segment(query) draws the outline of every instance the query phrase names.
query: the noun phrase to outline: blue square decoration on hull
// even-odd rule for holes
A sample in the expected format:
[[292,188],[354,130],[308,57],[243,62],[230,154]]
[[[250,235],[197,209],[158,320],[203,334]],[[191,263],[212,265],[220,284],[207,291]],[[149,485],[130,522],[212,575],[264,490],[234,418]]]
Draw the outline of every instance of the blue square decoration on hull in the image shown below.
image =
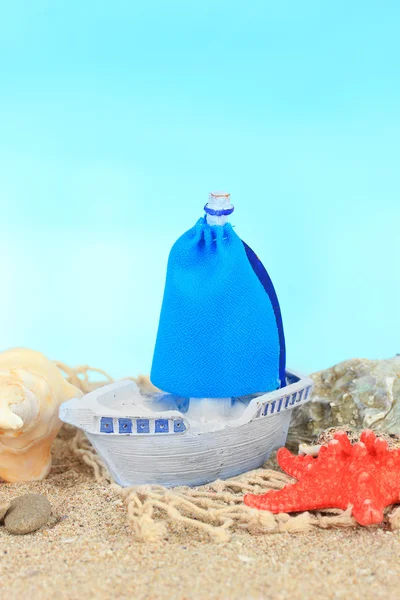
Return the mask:
[[179,419],[174,421],[174,432],[177,433],[186,431],[186,427],[183,421]]
[[149,419],[137,419],[136,423],[137,427],[137,433],[148,433],[150,432],[150,428]]
[[168,433],[169,429],[169,423],[167,419],[156,419],[155,424],[155,433]]
[[112,433],[114,432],[113,419],[111,418],[103,417],[101,418],[100,427],[100,431],[103,433]]
[[132,433],[132,420],[127,418],[121,418],[118,420],[119,424],[119,433],[122,434],[128,434]]

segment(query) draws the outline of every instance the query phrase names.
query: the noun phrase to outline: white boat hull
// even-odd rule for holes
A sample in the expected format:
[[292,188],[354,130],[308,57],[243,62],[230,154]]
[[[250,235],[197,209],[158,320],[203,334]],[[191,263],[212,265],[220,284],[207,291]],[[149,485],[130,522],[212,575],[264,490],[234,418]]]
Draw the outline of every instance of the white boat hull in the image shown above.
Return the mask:
[[287,387],[252,399],[241,417],[216,426],[212,431],[196,431],[180,412],[173,410],[155,413],[134,403],[139,391],[132,381],[122,381],[92,392],[80,400],[76,399],[64,403],[60,410],[60,419],[84,430],[90,441],[107,466],[116,482],[125,487],[146,484],[154,484],[170,487],[182,485],[192,486],[205,484],[218,479],[225,479],[259,467],[263,464],[273,450],[285,444],[290,422],[291,408],[310,399],[313,385],[313,381],[289,372]]
[[290,411],[262,420],[254,421],[237,428],[228,428],[212,433],[194,434],[190,432],[184,435],[159,438],[152,436],[132,439],[127,436],[121,438],[116,436],[106,437],[100,434],[87,434],[90,441],[107,465],[113,478],[122,486],[132,486],[144,484],[155,484],[171,487],[182,485],[192,486],[201,485],[219,479],[225,479],[259,467],[264,463],[273,449],[285,444],[290,418]]

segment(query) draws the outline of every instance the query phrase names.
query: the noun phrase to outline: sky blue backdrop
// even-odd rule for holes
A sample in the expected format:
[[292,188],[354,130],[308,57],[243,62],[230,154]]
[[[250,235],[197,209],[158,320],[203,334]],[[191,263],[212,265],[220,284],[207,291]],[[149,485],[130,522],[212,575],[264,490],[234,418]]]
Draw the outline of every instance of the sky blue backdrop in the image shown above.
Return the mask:
[[398,23],[400,16],[399,2],[262,0],[85,1],[18,0],[2,4],[0,26],[0,242],[1,257],[0,348],[24,344],[71,364],[88,363],[108,369],[115,377],[150,370],[169,248],[176,238],[198,220],[210,189],[228,189],[236,208],[233,221],[237,231],[261,257],[278,290],[286,330],[289,364],[308,373],[349,357],[388,357],[400,351],[399,223],[400,219],[399,165],[400,103]]

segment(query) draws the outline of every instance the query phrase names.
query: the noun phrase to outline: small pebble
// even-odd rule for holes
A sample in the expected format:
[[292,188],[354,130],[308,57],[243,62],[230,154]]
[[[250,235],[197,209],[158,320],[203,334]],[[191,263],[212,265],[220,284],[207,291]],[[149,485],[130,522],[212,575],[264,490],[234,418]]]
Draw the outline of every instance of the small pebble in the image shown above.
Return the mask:
[[25,534],[30,533],[39,529],[47,523],[51,514],[51,506],[47,498],[39,494],[27,494],[13,500],[4,520],[5,527],[11,534]]
[[248,563],[254,561],[254,558],[244,555],[238,554],[238,559],[243,562]]
[[5,516],[11,505],[11,502],[7,501],[8,502],[1,502],[0,505],[0,523],[3,521]]

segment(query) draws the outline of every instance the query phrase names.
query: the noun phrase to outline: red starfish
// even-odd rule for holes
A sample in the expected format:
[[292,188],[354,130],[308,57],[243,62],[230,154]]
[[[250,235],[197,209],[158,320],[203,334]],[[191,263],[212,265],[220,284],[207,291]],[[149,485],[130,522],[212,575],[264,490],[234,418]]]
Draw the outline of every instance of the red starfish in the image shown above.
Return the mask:
[[316,459],[310,456],[293,456],[285,447],[278,450],[277,459],[280,466],[285,472],[299,480],[293,484],[289,484],[279,491],[271,491],[259,496],[251,494],[244,495],[244,503],[248,506],[277,513],[286,512],[298,512],[308,510],[327,508],[336,508],[347,509],[351,504],[353,517],[362,525],[369,525],[381,522],[383,518],[383,512],[386,506],[400,502],[400,449],[389,449],[386,441],[376,437],[372,431],[366,430],[362,434],[358,443],[352,445],[345,432],[337,432],[328,446],[322,446]]

